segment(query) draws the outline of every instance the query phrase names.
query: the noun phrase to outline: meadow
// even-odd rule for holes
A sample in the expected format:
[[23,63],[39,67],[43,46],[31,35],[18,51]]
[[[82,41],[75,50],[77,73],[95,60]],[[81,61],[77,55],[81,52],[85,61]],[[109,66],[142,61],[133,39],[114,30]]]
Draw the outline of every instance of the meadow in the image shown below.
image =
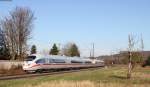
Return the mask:
[[55,75],[46,76],[38,77],[27,78],[23,79],[9,80],[0,81],[0,87],[149,87],[150,83],[150,67],[147,67],[143,68],[139,66],[137,68],[136,66],[134,70],[132,73],[132,78],[130,79],[126,79],[127,70],[127,66],[123,65],[124,66],[120,66],[116,65],[118,66],[109,67],[101,69],[97,69],[90,71],[85,71],[70,73]]

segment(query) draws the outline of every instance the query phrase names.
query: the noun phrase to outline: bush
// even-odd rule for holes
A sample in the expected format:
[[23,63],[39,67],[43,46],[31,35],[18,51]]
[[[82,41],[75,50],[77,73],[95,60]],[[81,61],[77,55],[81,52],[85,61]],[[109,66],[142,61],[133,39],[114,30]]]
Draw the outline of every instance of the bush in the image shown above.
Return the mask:
[[145,60],[142,66],[145,67],[146,66],[150,66],[150,56],[146,59],[148,60]]

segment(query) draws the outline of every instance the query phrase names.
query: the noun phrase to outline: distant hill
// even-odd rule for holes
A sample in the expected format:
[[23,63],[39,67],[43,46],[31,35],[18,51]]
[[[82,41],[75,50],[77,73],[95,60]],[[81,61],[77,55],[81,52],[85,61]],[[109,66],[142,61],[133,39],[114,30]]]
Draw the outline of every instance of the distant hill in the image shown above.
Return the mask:
[[[97,57],[96,58],[101,60],[105,60],[103,61],[108,60],[106,61],[110,60],[108,61],[120,62],[123,58],[127,57],[128,53],[128,51],[121,51],[117,54],[109,55],[105,55]],[[139,53],[143,55],[143,60],[146,60],[150,55],[150,51],[143,51]]]

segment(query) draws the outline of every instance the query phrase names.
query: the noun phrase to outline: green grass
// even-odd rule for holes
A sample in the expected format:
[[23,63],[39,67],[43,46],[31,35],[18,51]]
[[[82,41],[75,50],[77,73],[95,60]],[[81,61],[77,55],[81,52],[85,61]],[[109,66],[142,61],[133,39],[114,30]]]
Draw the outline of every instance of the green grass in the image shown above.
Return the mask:
[[56,75],[50,76],[52,75],[48,76],[37,77],[22,79],[12,80],[8,80],[0,81],[0,87],[20,87],[27,84],[33,85],[37,85],[43,83],[43,82],[54,81],[58,81],[56,80],[60,81],[61,80],[66,81],[70,80],[68,81],[83,81],[87,80],[98,83],[100,82],[103,83],[113,83],[130,84],[150,84],[150,68],[146,68],[136,67],[132,74],[133,78],[129,80],[127,78],[126,80],[127,67],[123,66],[118,66],[116,67],[112,67],[101,69],[94,70],[90,71],[86,71],[71,73]]

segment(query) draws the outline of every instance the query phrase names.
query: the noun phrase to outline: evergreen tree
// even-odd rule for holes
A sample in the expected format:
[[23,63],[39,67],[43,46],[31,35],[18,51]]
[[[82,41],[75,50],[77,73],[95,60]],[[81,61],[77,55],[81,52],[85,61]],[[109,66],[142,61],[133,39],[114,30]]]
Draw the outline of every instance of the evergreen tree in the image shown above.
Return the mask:
[[80,57],[80,53],[76,44],[73,44],[70,48],[69,53],[70,51],[70,55],[71,57],[76,56]]
[[74,43],[70,43],[66,44],[66,45],[63,49],[63,54],[67,56],[73,57],[76,56],[80,57],[80,53],[76,44]]
[[58,55],[59,51],[58,48],[55,43],[54,43],[53,47],[51,49],[49,54],[52,55]]
[[31,54],[36,54],[37,52],[36,45],[32,45],[31,50]]
[[8,49],[7,48],[4,38],[5,36],[2,29],[0,29],[0,59],[9,59],[10,58]]

